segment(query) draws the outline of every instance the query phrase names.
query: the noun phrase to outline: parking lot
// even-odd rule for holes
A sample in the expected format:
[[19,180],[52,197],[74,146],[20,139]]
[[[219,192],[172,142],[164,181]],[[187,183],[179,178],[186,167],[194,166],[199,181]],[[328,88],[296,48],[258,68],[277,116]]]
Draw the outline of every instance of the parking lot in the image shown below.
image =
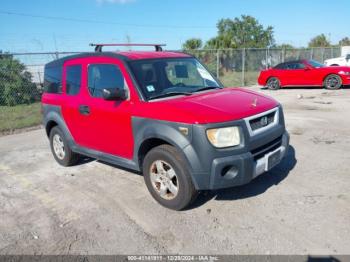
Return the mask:
[[291,146],[287,156],[279,166],[244,186],[202,194],[190,209],[180,212],[165,209],[155,202],[147,191],[142,176],[95,161],[87,159],[77,166],[68,168],[61,167],[53,160],[44,129],[0,137],[0,254],[216,254],[350,254],[350,89],[331,91],[320,89],[290,89],[275,91],[262,90],[256,86],[252,89],[274,97],[283,105],[287,128],[291,136]]

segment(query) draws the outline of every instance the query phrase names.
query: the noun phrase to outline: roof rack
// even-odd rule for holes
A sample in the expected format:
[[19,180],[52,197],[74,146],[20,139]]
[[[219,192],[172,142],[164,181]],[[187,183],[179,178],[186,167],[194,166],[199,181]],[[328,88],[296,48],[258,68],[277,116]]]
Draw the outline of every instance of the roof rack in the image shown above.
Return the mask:
[[113,44],[102,44],[98,43],[98,44],[91,43],[88,45],[96,47],[95,48],[95,52],[102,52],[103,45],[104,46],[153,46],[155,47],[155,51],[163,51],[162,46],[166,46],[166,44],[137,44],[127,43],[123,44],[119,43]]

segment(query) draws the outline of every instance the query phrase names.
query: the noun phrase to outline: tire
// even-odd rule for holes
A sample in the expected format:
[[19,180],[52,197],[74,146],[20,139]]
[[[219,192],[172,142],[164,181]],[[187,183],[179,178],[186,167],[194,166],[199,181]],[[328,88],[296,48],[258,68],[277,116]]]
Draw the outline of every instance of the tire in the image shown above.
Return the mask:
[[60,165],[65,166],[70,166],[74,165],[78,162],[79,158],[79,154],[76,153],[71,150],[68,144],[67,140],[64,135],[60,128],[56,126],[51,129],[49,139],[50,139],[50,143],[51,151],[55,159]]
[[272,77],[268,79],[266,86],[269,90],[277,90],[281,88],[280,80],[276,77]]
[[142,165],[144,178],[147,187],[150,193],[157,202],[167,208],[175,210],[182,210],[191,204],[195,199],[198,193],[193,184],[185,161],[178,151],[173,146],[167,145],[160,145],[150,150],[145,157]]
[[323,84],[326,89],[333,90],[339,89],[342,85],[342,80],[340,76],[336,74],[331,74],[326,77]]

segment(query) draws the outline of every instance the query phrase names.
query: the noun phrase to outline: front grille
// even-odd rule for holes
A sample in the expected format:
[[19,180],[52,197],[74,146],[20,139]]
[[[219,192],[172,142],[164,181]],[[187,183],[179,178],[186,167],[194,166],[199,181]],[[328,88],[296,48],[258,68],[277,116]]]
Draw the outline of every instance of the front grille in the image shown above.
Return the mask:
[[261,158],[266,154],[273,151],[282,145],[282,136],[280,136],[272,141],[251,151],[252,154],[254,158],[254,160],[257,160]]
[[249,120],[249,123],[252,131],[255,131],[261,128],[268,126],[274,122],[275,116],[276,115],[276,111],[275,111],[265,115],[261,116],[254,119]]

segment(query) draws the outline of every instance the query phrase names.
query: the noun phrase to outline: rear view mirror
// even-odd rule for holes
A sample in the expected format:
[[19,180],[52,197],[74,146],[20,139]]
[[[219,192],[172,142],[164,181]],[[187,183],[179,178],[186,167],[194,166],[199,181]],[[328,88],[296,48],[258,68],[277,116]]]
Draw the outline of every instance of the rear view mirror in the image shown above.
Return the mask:
[[124,100],[128,97],[127,96],[125,89],[119,88],[106,88],[102,90],[103,97],[104,99],[109,101],[114,100]]
[[186,66],[184,65],[175,65],[175,73],[177,78],[186,78],[190,77],[188,75],[188,71]]

